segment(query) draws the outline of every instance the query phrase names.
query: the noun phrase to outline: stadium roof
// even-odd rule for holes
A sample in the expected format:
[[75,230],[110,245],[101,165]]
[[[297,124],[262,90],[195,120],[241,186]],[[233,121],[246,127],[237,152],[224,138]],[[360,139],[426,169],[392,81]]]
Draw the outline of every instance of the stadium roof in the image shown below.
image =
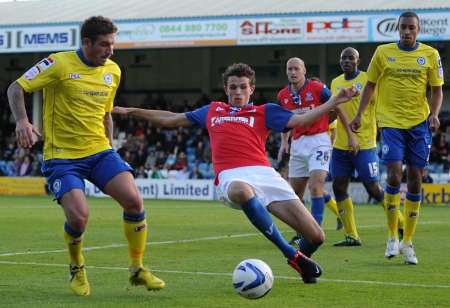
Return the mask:
[[369,1],[353,0],[331,0],[327,1],[307,0],[173,0],[39,0],[41,1],[0,2],[0,8],[1,16],[0,25],[4,26],[11,25],[61,23],[81,22],[88,17],[95,15],[103,15],[116,20],[130,20],[176,18],[209,17],[275,14],[310,13],[363,12],[370,12],[397,10],[436,10],[450,7],[450,0],[373,0]]

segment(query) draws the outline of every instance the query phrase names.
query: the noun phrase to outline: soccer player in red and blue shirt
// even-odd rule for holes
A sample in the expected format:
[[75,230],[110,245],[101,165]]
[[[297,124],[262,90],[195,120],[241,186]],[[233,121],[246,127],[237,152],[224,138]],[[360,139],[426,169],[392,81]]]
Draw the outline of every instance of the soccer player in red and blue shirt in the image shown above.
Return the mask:
[[[305,283],[314,283],[321,274],[321,268],[309,257],[324,240],[324,233],[304,206],[288,183],[272,168],[266,156],[265,143],[270,130],[281,132],[294,127],[303,127],[309,125],[316,119],[341,103],[347,101],[356,94],[352,89],[345,89],[336,96],[329,99],[326,103],[305,115],[296,115],[275,104],[256,106],[249,102],[251,94],[255,91],[255,73],[247,64],[238,63],[228,67],[223,75],[224,89],[228,98],[228,103],[215,101],[191,112],[183,113],[174,113],[166,111],[116,107],[113,112],[120,114],[127,114],[147,119],[154,125],[168,127],[186,127],[195,124],[207,129],[210,137],[214,170],[216,175],[215,184],[220,198],[231,207],[242,210],[253,225],[280,249],[292,267],[299,272]],[[301,252],[289,244],[276,227],[269,212],[283,221],[304,237],[310,244],[311,250]]]

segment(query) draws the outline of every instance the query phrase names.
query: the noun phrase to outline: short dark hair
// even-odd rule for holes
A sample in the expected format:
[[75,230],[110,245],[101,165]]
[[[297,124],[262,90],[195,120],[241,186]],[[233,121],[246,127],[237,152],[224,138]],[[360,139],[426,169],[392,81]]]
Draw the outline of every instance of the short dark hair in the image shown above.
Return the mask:
[[419,25],[420,21],[419,17],[415,12],[409,11],[405,11],[407,12],[403,12],[399,17],[398,22],[400,22],[400,19],[403,18],[412,18],[410,17],[416,18],[416,19]]
[[250,85],[254,85],[256,81],[255,76],[255,71],[248,65],[244,63],[233,63],[232,65],[228,66],[224,73],[222,74],[223,82],[224,86],[227,86],[228,80],[228,78],[232,76],[241,77],[246,77],[250,80]]
[[92,16],[84,21],[81,28],[81,39],[88,38],[94,43],[99,35],[104,35],[116,33],[118,30],[117,26],[108,18],[101,16]]

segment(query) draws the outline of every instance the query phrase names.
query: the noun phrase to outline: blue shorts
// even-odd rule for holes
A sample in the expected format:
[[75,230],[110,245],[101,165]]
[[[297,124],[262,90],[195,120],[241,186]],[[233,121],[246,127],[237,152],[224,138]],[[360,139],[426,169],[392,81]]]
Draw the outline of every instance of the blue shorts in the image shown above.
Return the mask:
[[118,174],[125,171],[133,171],[129,164],[124,161],[113,149],[106,150],[90,156],[78,159],[52,159],[44,161],[42,167],[42,172],[46,178],[50,190],[58,201],[67,192],[73,189],[80,189],[84,191],[85,188],[84,179],[88,180],[94,184],[102,190],[111,179]]
[[405,160],[406,164],[420,168],[424,168],[428,162],[432,140],[432,136],[428,120],[426,120],[421,123],[409,129],[387,128],[382,128],[382,161],[386,164],[400,161],[401,162]]
[[341,177],[350,177],[354,174],[354,170],[356,170],[361,181],[366,183],[369,182],[378,181],[379,179],[378,157],[376,148],[360,150],[356,156],[350,151],[333,148],[330,169],[332,178]]

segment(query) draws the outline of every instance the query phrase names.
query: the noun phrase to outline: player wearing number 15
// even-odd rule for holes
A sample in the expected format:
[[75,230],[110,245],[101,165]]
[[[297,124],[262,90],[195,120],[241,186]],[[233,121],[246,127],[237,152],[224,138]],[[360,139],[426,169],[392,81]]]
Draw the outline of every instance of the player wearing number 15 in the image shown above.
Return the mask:
[[[413,12],[405,12],[400,15],[398,25],[400,38],[399,42],[382,45],[377,48],[373,56],[367,72],[368,81],[363,91],[358,111],[351,124],[352,130],[358,130],[362,124],[362,115],[377,86],[377,101],[376,114],[378,125],[382,130],[382,158],[387,168],[387,186],[385,190],[385,206],[390,233],[386,249],[385,256],[389,258],[397,255],[401,252],[405,257],[405,262],[409,264],[418,264],[412,244],[412,237],[415,231],[421,200],[421,182],[423,170],[427,163],[430,151],[431,139],[431,129],[436,129],[440,126],[438,117],[442,101],[443,71],[438,51],[431,47],[415,41],[420,29],[419,16]],[[405,219],[403,240],[400,244],[397,232],[397,225],[400,203],[400,188],[403,160],[407,163],[407,191],[404,208]],[[431,102],[430,107],[427,100],[427,89],[430,85]]]
[[16,132],[19,145],[26,148],[32,147],[36,140],[37,132],[29,121],[25,109],[24,92],[33,92],[43,89],[44,159],[42,170],[47,179],[49,187],[65,213],[64,235],[70,258],[70,287],[77,295],[86,296],[90,294],[90,285],[86,277],[85,260],[82,252],[83,234],[87,225],[89,210],[84,193],[84,180],[88,179],[118,202],[123,209],[123,230],[128,241],[129,261],[129,279],[131,284],[144,285],[151,290],[164,288],[164,282],[151,274],[143,265],[143,258],[147,237],[147,226],[142,199],[134,182],[130,166],[111,148],[113,124],[111,116],[116,91],[119,85],[121,72],[119,66],[109,59],[112,55],[117,28],[110,20],[101,16],[86,19],[81,28],[82,47],[76,51],[61,52],[53,54],[39,62],[9,87],[8,92],[9,103],[16,121]]

